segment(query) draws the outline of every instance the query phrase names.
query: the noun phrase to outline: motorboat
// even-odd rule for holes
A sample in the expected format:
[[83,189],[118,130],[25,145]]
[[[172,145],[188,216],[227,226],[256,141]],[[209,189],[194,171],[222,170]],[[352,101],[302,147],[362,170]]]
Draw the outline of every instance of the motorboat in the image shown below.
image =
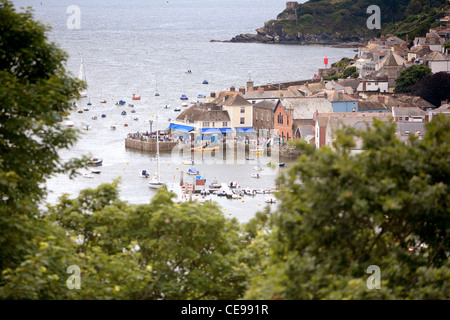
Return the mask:
[[120,101],[116,102],[116,105],[123,105],[127,103],[123,100],[118,100]]
[[144,178],[148,178],[150,175],[146,170],[142,170],[140,176]]
[[93,120],[97,120],[97,116],[94,116],[90,118]]
[[209,188],[213,189],[217,189],[221,188],[221,184],[218,183],[218,182],[216,178],[209,186]]
[[134,117],[133,119],[134,121],[138,121],[138,117]]
[[107,101],[104,99],[102,99],[98,102],[102,103],[106,103]]
[[116,126],[113,125],[109,128],[112,130],[116,130]]
[[184,94],[182,95],[181,95],[180,99],[183,100],[188,100],[188,97]]
[[174,111],[177,112],[181,111],[181,108],[175,108]]
[[101,172],[101,170],[99,169],[93,169],[92,168],[91,173],[96,174],[100,174]]
[[86,107],[82,110],[85,111],[89,111],[89,108]]
[[198,175],[200,174],[198,170],[195,168],[189,168],[186,173],[189,175]]
[[204,84],[208,84],[210,83],[206,80],[205,80],[201,83]]
[[285,163],[279,163],[279,167],[285,167]]
[[206,96],[202,94],[199,94],[197,97],[197,98],[202,99],[206,98]]
[[188,107],[188,104],[186,103],[182,103],[182,107]]
[[88,161],[88,165],[91,166],[101,166],[103,161],[103,159],[101,158],[92,158],[92,159]]
[[170,107],[170,105],[165,105],[165,109],[169,109]]
[[161,95],[157,92],[156,91],[155,96],[159,96]]
[[68,127],[74,127],[75,125],[73,121],[68,120],[65,122],[65,126]]
[[255,178],[259,179],[260,177],[259,173],[251,173],[251,177],[254,178]]
[[133,108],[134,106],[134,104],[128,104],[129,107]]
[[122,115],[127,115],[126,111],[122,111],[121,114]]
[[86,104],[89,106],[93,105],[92,104],[90,101]]
[[102,118],[106,118],[106,114],[102,114],[101,116]]
[[77,113],[78,112],[79,113],[83,113],[83,110],[82,109],[78,109]]
[[200,101],[192,100],[190,102],[191,104],[195,104],[199,102]]
[[132,95],[132,100],[141,100],[141,97],[140,96],[136,96],[134,92]]
[[194,163],[194,161],[192,160],[184,160],[183,159],[182,164],[187,165],[193,165]]
[[264,169],[261,165],[257,165],[253,167],[254,170],[259,171],[263,171]]
[[136,111],[137,110],[133,109],[132,108],[131,113],[136,113]]
[[184,73],[188,74],[192,74],[192,71],[190,70],[188,70]]

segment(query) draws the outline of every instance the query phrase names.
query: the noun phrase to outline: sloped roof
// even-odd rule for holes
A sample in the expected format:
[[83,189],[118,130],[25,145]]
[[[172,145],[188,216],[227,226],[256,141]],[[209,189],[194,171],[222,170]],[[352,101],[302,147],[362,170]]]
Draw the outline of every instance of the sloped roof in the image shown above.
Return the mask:
[[209,103],[207,104],[198,104],[191,107],[183,111],[176,119],[178,121],[187,121],[191,123],[198,121],[231,121],[229,116],[228,111],[222,109],[215,104]]
[[259,102],[254,105],[254,108],[261,108],[271,110],[273,111],[275,108],[278,102],[278,100],[264,100]]
[[296,95],[289,90],[269,90],[271,91],[266,91],[262,92],[258,91],[247,91],[243,97],[247,100],[270,99],[276,99],[282,97],[280,96],[287,97],[295,97]]
[[398,117],[403,116],[401,117],[410,116],[410,117],[419,116],[424,117],[426,114],[426,112],[421,109],[417,107],[393,107],[392,112],[394,117]]
[[378,101],[371,101],[363,100],[359,100],[358,106],[358,110],[361,111],[373,111],[384,110],[388,110],[388,108],[382,103]]
[[293,120],[302,119],[313,119],[314,115],[317,111],[320,113],[325,113],[334,112],[331,103],[327,99],[321,98],[309,98],[286,98],[280,101],[285,108],[293,108]]
[[213,100],[212,102],[220,106],[248,106],[253,105],[249,102],[248,102],[240,92],[221,92],[217,98],[217,99]]
[[421,59],[428,61],[445,61],[450,60],[450,58],[449,58],[441,53],[442,52],[436,51],[434,51],[430,53],[422,57],[424,58]]
[[381,61],[380,63],[381,67],[398,67],[408,62],[405,59],[398,54],[394,52],[390,51]]

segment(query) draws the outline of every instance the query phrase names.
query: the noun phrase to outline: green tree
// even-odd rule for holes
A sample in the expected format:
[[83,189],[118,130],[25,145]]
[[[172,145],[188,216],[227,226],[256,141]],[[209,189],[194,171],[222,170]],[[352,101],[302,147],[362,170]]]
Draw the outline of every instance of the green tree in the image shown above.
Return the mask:
[[[58,155],[59,150],[71,146],[75,140],[75,131],[65,128],[58,123],[57,116],[61,116],[71,110],[72,104],[69,97],[77,93],[77,88],[83,86],[78,81],[68,76],[64,68],[66,54],[53,43],[49,43],[46,34],[48,28],[42,24],[32,20],[32,15],[29,10],[18,14],[8,0],[0,0],[0,98],[2,102],[0,109],[0,231],[0,270],[18,264],[28,251],[28,241],[32,235],[41,232],[42,226],[36,220],[37,206],[45,194],[43,184],[52,174],[75,168],[79,160],[63,164]],[[3,280],[0,273],[0,285]]]
[[410,92],[415,84],[425,77],[432,74],[431,70],[428,66],[420,65],[415,65],[406,69],[401,72],[399,77],[396,79],[396,83],[395,92],[399,93],[400,92]]
[[[426,126],[427,131],[422,141],[413,135],[406,143],[399,140],[395,133],[395,124],[375,121],[373,127],[366,130],[345,129],[339,133],[333,148],[325,147],[317,149],[300,142],[296,144],[305,152],[290,169],[289,173],[280,179],[281,190],[276,194],[282,202],[272,218],[272,230],[269,237],[270,256],[261,261],[262,269],[259,276],[253,276],[246,298],[257,299],[449,299],[450,267],[449,257],[450,247],[450,196],[448,184],[450,176],[450,121],[448,117],[439,116]],[[365,284],[369,276],[366,272],[370,265],[378,265],[381,270],[381,290],[369,290]],[[363,138],[363,152],[356,154],[351,152],[357,137]]]
[[351,76],[353,76],[353,74],[357,72],[357,70],[355,66],[351,66],[353,67],[349,67],[344,70],[343,74],[343,78],[347,78]]
[[[226,218],[214,204],[199,205],[195,203],[175,203],[171,200],[174,194],[161,190],[148,205],[131,205],[118,199],[117,181],[112,184],[104,184],[95,189],[82,190],[77,198],[72,199],[64,194],[57,205],[49,207],[48,213],[41,215],[41,220],[53,225],[48,234],[36,236],[33,240],[37,248],[16,268],[4,269],[6,284],[0,288],[0,298],[15,299],[138,299],[238,299],[244,294],[248,270],[243,252],[249,242],[242,234],[240,226],[235,219]],[[82,273],[82,290],[67,290],[66,280],[69,276],[65,271],[70,264],[79,266]]]

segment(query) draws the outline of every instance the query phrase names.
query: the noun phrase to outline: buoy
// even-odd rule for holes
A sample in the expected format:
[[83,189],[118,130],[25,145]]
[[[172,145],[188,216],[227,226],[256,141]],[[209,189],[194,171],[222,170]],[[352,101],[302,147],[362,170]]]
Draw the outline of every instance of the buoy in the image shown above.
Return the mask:
[[227,208],[223,208],[224,212],[226,209]]
[[125,163],[128,165],[129,165],[129,162]]
[[258,204],[258,206],[261,206],[261,204]]
[[245,202],[243,199],[242,202]]
[[229,215],[232,215],[232,213],[229,213]]

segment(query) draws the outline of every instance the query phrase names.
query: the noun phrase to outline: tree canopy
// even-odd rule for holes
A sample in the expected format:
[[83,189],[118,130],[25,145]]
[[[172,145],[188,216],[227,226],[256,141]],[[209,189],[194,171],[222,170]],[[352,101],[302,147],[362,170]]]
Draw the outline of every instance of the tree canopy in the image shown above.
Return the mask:
[[[339,133],[333,149],[326,146],[318,150],[303,143],[297,143],[304,153],[291,168],[288,175],[280,178],[281,190],[277,193],[282,203],[272,219],[272,232],[269,237],[270,256],[260,263],[267,265],[262,272],[253,279],[246,297],[252,299],[449,299],[450,267],[449,257],[450,251],[450,195],[448,186],[450,169],[450,118],[441,115],[426,125],[427,132],[422,141],[412,135],[406,144],[398,139],[395,133],[395,124],[376,121],[371,129],[355,131],[347,128]],[[369,290],[365,284],[369,276],[366,271],[371,264],[381,268],[381,290]],[[357,154],[351,153],[356,136],[363,139],[362,153]]]
[[413,86],[421,80],[427,76],[432,75],[432,71],[428,66],[420,65],[414,65],[406,69],[401,72],[399,77],[396,79],[396,83],[395,92],[401,93],[406,92],[410,92],[413,90]]

